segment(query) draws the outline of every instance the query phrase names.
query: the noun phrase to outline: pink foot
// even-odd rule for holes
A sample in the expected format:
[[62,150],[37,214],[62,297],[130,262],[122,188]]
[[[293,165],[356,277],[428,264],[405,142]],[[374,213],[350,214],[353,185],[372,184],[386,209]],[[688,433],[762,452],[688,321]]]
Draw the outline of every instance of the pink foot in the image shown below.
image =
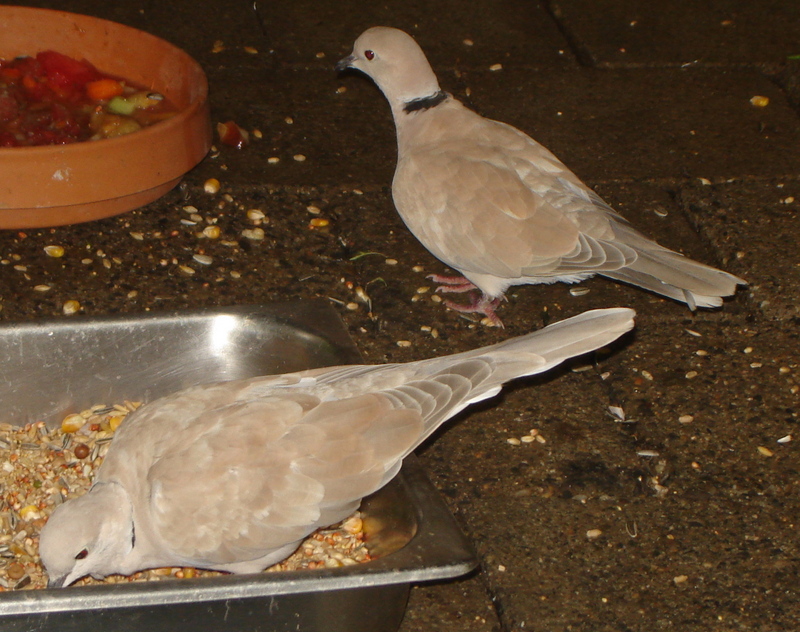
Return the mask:
[[[465,305],[447,300],[443,301],[445,306],[460,313],[474,313],[484,315],[491,326],[503,328],[503,324],[500,318],[496,315],[495,310],[503,300],[502,296],[491,299],[481,292],[479,297],[473,294],[469,303]],[[465,277],[449,276],[432,274],[426,277],[434,282],[442,285],[436,289],[436,293],[463,293],[479,289]]]
[[496,315],[495,310],[503,300],[503,296],[491,299],[481,293],[480,299],[473,296],[471,302],[465,305],[447,300],[443,301],[446,307],[455,311],[462,313],[470,313],[483,314],[491,326],[505,328],[500,318]]
[[[470,297],[470,302],[466,305],[449,301],[443,301],[446,307],[462,314],[483,314],[491,326],[503,328],[503,322],[494,311],[502,301],[504,297],[490,298],[481,292],[479,297],[474,294]],[[442,283],[435,290],[440,293],[455,293],[470,292],[478,289],[473,282],[465,277],[452,277],[439,274],[429,274],[427,278],[436,283]]]
[[439,293],[461,293],[477,289],[474,284],[464,277],[438,275],[434,274],[425,277],[441,285],[435,291]]

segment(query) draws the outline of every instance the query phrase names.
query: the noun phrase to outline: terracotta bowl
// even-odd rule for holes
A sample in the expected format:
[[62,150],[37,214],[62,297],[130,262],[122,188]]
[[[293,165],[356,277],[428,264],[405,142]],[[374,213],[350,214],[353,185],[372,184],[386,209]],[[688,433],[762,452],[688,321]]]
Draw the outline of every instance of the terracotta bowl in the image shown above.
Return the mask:
[[76,58],[84,58],[104,72],[125,78],[163,94],[179,109],[179,114],[165,121],[128,135],[115,138],[57,146],[0,148],[0,228],[29,228],[78,223],[123,213],[156,200],[176,185],[184,174],[204,158],[211,145],[211,129],[207,98],[207,80],[199,64],[182,50],[150,34],[106,20],[58,11],[0,5],[0,58],[6,59],[51,49]]

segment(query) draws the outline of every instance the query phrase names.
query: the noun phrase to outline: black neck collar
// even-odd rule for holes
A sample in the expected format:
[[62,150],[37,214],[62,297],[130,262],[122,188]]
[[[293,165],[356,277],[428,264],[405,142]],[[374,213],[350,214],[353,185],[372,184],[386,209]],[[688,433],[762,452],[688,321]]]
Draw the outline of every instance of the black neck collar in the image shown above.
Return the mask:
[[440,90],[438,92],[428,96],[414,99],[405,103],[403,109],[407,113],[426,110],[435,107],[447,99],[448,95],[446,92]]

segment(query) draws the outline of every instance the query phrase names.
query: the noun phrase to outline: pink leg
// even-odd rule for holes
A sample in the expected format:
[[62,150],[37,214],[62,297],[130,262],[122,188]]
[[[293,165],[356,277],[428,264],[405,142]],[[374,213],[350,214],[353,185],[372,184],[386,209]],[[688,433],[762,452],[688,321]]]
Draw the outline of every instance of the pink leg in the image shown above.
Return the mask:
[[[496,315],[495,310],[502,301],[503,297],[490,298],[481,292],[479,297],[473,294],[469,303],[465,305],[447,300],[444,301],[445,307],[461,313],[472,313],[483,314],[492,326],[503,328],[502,320]],[[442,285],[436,289],[436,293],[462,293],[479,289],[474,284],[464,277],[445,276],[433,274],[426,277],[434,282]]]

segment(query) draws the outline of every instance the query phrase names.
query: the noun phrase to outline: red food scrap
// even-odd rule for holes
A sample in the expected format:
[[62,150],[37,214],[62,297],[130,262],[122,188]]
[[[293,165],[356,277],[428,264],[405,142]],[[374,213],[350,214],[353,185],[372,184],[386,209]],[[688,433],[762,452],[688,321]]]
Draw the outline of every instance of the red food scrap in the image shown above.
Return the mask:
[[233,121],[228,121],[227,123],[217,123],[217,130],[221,143],[228,146],[235,147],[240,149],[249,143],[249,133]]

